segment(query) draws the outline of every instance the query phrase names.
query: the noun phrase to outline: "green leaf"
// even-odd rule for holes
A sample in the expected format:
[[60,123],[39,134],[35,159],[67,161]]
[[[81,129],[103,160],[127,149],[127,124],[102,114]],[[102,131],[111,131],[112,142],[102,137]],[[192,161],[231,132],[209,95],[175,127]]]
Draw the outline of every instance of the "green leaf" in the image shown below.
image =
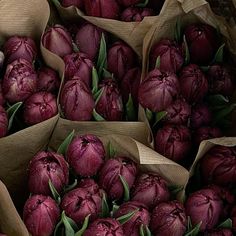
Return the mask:
[[202,223],[202,221],[198,224],[192,229],[183,236],[197,236],[199,234],[201,225]]
[[192,225],[190,216],[188,216],[188,220],[187,225],[188,223],[187,227],[187,231],[191,231],[192,229]]
[[169,186],[169,189],[172,195],[176,195],[177,194],[181,191],[182,191],[184,187],[182,186]]
[[141,236],[146,236],[144,230],[144,225],[142,223],[140,227],[139,234]]
[[128,121],[133,121],[137,120],[137,112],[134,104],[133,101],[131,94],[129,94],[129,98],[127,102],[125,107],[126,111],[126,116]]
[[86,216],[86,217],[84,221],[81,229],[77,232],[76,232],[75,236],[83,236],[84,233],[87,228],[89,223],[89,219],[90,215]]
[[152,236],[151,232],[148,226],[146,224],[145,226],[146,236]]
[[56,7],[60,7],[61,5],[59,0],[51,0]]
[[98,75],[97,71],[95,67],[93,67],[92,70],[92,94],[95,95],[97,93],[98,89],[99,78]]
[[155,115],[155,122],[153,126],[154,127],[164,118],[165,118],[168,113],[165,111],[160,111],[162,112],[157,112]]
[[176,22],[175,29],[175,40],[178,42],[182,41],[181,40],[181,33],[182,35],[181,30],[182,32],[181,27],[182,29],[181,24],[180,17],[179,16]]
[[68,147],[70,144],[74,136],[75,132],[75,130],[73,130],[66,138],[61,144],[58,149],[57,152],[58,154],[65,155],[67,151]]
[[74,43],[72,43],[73,49],[73,50],[75,53],[80,52],[79,47]]
[[123,176],[119,175],[120,179],[124,189],[124,199],[125,203],[127,201],[129,201],[130,197],[130,193],[129,186],[127,182],[124,178]]
[[76,187],[78,182],[77,177],[71,185],[67,185],[64,190],[65,194],[66,193],[70,191]]
[[109,140],[108,147],[108,152],[109,158],[113,158],[116,154],[117,152],[110,141]]
[[110,72],[104,68],[103,69],[103,77],[107,78],[111,78],[114,79],[114,75]]
[[219,225],[218,224],[217,228],[226,228],[231,229],[232,227],[232,220],[229,218],[223,222]]
[[53,184],[49,178],[49,187],[55,201],[59,204],[60,204],[61,200],[61,198],[59,194]]
[[220,94],[215,94],[217,95],[211,95],[207,97],[207,100],[211,107],[212,106],[215,107],[213,106],[225,105],[229,103],[229,99]]
[[143,3],[139,3],[135,5],[135,6],[143,8],[146,7],[147,3],[148,5],[149,0],[144,0],[144,2]]
[[23,102],[20,102],[16,103],[7,109],[8,123],[8,131],[11,129],[13,121],[17,111],[18,111],[21,106],[22,106]]
[[104,218],[109,217],[110,213],[109,207],[107,202],[106,195],[107,194],[103,193],[102,202],[102,213],[101,217]]
[[147,108],[145,110],[146,116],[149,122],[151,122],[153,118],[153,112]]
[[64,211],[63,210],[62,215],[61,217],[65,227],[65,235],[68,236],[74,236],[75,232],[69,221],[67,216],[66,216]]
[[99,77],[101,77],[103,72],[103,68],[107,68],[107,53],[106,42],[104,34],[102,32],[102,35],[100,45],[98,57],[97,63],[98,73]]
[[155,68],[160,69],[161,61],[161,59],[159,55],[156,60],[155,67]]
[[118,206],[114,200],[112,203],[112,214],[113,216],[115,212],[119,209],[119,204]]
[[64,236],[64,225],[62,220],[60,220],[56,226],[54,232],[53,236],[54,235],[55,236]]
[[218,63],[222,63],[223,62],[223,58],[224,52],[225,43],[223,43],[219,48],[216,53],[214,58],[212,64]]
[[129,221],[136,213],[137,212],[139,211],[139,208],[135,209],[137,210],[132,211],[125,215],[119,217],[115,220],[120,221],[118,222],[122,225]]
[[190,54],[188,45],[186,39],[185,34],[183,38],[185,49],[185,65],[188,65],[190,61]]
[[96,121],[105,121],[105,120],[101,115],[97,113],[95,109],[93,109],[93,116]]
[[94,95],[95,104],[97,104],[100,99],[101,95],[102,96],[104,88],[102,88],[98,90]]
[[208,73],[208,71],[210,67],[211,66],[200,66],[200,68],[202,71],[206,73],[207,71]]
[[221,110],[217,112],[214,112],[214,124],[220,124],[225,118],[226,117],[235,109],[236,105],[236,104],[232,104],[227,106]]

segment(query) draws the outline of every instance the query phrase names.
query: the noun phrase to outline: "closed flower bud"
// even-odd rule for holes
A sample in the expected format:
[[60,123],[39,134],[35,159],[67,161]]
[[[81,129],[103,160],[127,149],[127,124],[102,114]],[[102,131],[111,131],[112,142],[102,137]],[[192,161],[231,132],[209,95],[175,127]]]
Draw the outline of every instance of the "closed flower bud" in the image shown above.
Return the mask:
[[78,188],[82,188],[87,190],[89,193],[94,194],[99,192],[100,190],[99,185],[93,180],[95,179],[88,178],[87,179],[83,179],[79,182],[78,187]]
[[133,5],[135,5],[141,2],[141,0],[117,0],[117,1],[121,6],[126,7]]
[[141,21],[147,16],[153,16],[154,14],[153,10],[148,8],[141,8],[133,7],[129,7],[124,10],[121,15],[121,20],[127,22],[137,22]]
[[6,136],[6,135],[8,131],[8,119],[7,114],[4,108],[0,105],[0,138]]

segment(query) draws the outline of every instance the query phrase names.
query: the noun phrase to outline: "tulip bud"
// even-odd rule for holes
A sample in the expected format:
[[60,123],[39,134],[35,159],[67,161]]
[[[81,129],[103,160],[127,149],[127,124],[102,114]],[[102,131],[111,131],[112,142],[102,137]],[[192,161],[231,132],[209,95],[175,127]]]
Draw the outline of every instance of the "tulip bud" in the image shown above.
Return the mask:
[[65,67],[65,79],[68,80],[74,79],[73,78],[74,76],[78,76],[80,78],[77,78],[81,80],[88,86],[90,86],[92,77],[92,72],[93,64],[90,59],[88,59],[87,55],[83,53],[77,52],[79,53],[73,53],[64,57]]
[[159,42],[155,44],[154,45],[151,50],[150,55],[150,68],[151,70],[155,68],[157,58],[160,57],[160,70],[163,72],[168,72],[177,73],[181,68],[184,62],[184,57],[182,52],[182,48],[174,41],[168,39],[164,39]]
[[175,74],[169,73],[162,73],[159,69],[155,69],[151,71],[141,83],[139,89],[139,103],[145,108],[147,108],[154,112],[162,111],[166,109],[176,98],[179,92],[179,83],[178,79]]
[[82,136],[77,136],[71,143],[68,147],[67,153],[66,155],[69,163],[71,167],[72,167],[76,174],[85,177],[87,177],[95,175],[101,167],[104,161],[105,155],[105,150],[103,144],[99,139],[99,138],[93,135],[84,135]]
[[107,62],[108,70],[109,72],[114,73],[115,78],[116,78],[120,81],[124,76],[127,72],[130,69],[136,66],[136,59],[137,57],[135,53],[131,47],[130,47],[125,43],[121,41],[116,41],[108,51],[107,58]]
[[43,46],[53,53],[59,56],[59,57],[63,57],[73,52],[72,39],[68,31],[61,25],[58,25],[58,24],[53,27],[51,27],[43,34],[42,38],[42,42]]
[[66,215],[72,219],[78,224],[82,224],[86,216],[90,215],[91,213],[90,220],[91,221],[95,220],[98,217],[101,212],[102,208],[102,191],[93,194],[85,189],[83,188],[77,188],[65,194],[62,200],[61,204],[61,208],[65,211]]
[[224,229],[219,228],[217,229],[211,230],[203,235],[210,236],[233,236],[233,233],[231,229],[222,228]]
[[84,0],[86,14],[90,16],[100,17],[105,18],[113,19],[117,19],[119,15],[120,11],[118,3],[117,4],[116,0],[86,0],[85,2]]
[[110,159],[106,161],[101,170],[99,173],[99,184],[106,192],[109,198],[114,199],[120,199],[123,197],[124,193],[124,188],[121,181],[120,176],[122,176],[125,180],[130,188],[133,186],[137,172],[137,168],[135,163],[131,160],[123,157],[118,157],[115,159]]
[[102,93],[96,105],[96,112],[100,114],[105,120],[112,121],[118,121],[122,120],[123,116],[123,104],[121,94],[117,84],[115,80],[110,78],[105,78],[101,83],[99,86],[100,89],[102,89]]
[[29,165],[29,179],[28,183],[29,191],[34,194],[39,194],[50,195],[51,193],[49,186],[49,180],[50,180],[58,192],[61,192],[66,185],[68,184],[69,180],[69,170],[68,165],[63,156],[53,152],[47,152],[43,151],[36,154],[31,161]]
[[208,91],[208,82],[205,76],[198,66],[193,64],[191,64],[183,68],[180,74],[180,86],[181,92],[184,98],[190,103],[195,103],[200,101],[204,98]]
[[231,96],[235,89],[235,87],[233,83],[233,79],[232,72],[227,68],[221,65],[213,65],[209,67],[208,73],[209,89],[212,94],[221,94],[227,96]]
[[167,182],[161,177],[157,174],[153,173],[148,173],[150,174],[143,174],[137,178],[132,189],[132,193],[131,198],[133,201],[137,201],[142,203],[148,207],[150,209],[151,209],[161,202],[165,202],[169,200],[170,198],[170,193],[167,186]]
[[38,80],[37,87],[38,91],[55,92],[56,92],[59,90],[60,84],[60,79],[57,74],[56,71],[48,67],[42,67],[38,72]]
[[2,68],[4,63],[5,57],[2,51],[0,51],[0,72]]
[[63,87],[61,92],[60,101],[61,108],[65,116],[65,118],[70,120],[77,121],[87,121],[91,120],[92,116],[92,112],[95,104],[93,98],[91,91],[85,83],[76,77],[74,77],[74,79],[67,81]]
[[236,231],[236,206],[234,206],[231,212],[232,226],[232,227],[235,233]]
[[99,192],[100,190],[98,185],[93,179],[89,178],[87,179],[82,179],[78,185],[78,188],[82,188],[89,192],[89,193],[94,194]]
[[84,232],[83,236],[101,235],[102,236],[108,235],[111,236],[124,236],[124,234],[122,228],[122,227],[118,221],[114,219],[110,218],[105,218],[107,219],[98,219],[91,224],[89,225],[88,229]]
[[191,133],[189,129],[187,127],[183,126],[165,125],[163,128],[159,129],[156,135],[155,142],[155,150],[164,156],[176,162],[179,162],[188,157],[188,155],[191,150]]
[[154,14],[153,10],[148,8],[141,8],[133,7],[129,7],[124,10],[121,15],[121,20],[127,22],[139,22],[143,20],[145,16],[153,16]]
[[6,59],[7,64],[11,63],[16,60],[20,59],[24,59],[30,62],[31,63],[35,60],[37,52],[37,48],[35,43],[34,40],[28,37],[14,36],[13,36],[9,38],[4,45],[4,52]]
[[139,0],[117,0],[118,4],[119,4],[124,7],[128,7],[132,5],[135,5],[143,1]]
[[84,5],[84,1],[82,0],[62,0],[61,3],[61,4],[63,7],[67,7],[74,6],[80,9],[83,9]]
[[0,138],[6,136],[6,135],[8,131],[8,119],[7,114],[4,108],[0,105]]
[[214,190],[210,189],[203,189],[198,191],[191,194],[187,200],[185,204],[186,214],[188,216],[190,216],[192,224],[195,225],[199,224],[201,221],[200,231],[202,232],[206,230],[210,230],[217,225],[221,214],[222,214],[223,209],[223,205],[222,201],[218,195]]
[[32,66],[29,62],[23,59],[19,59],[10,64],[8,64],[4,77],[2,87],[3,85],[3,93],[6,99],[11,103],[20,102],[18,101],[23,101],[27,98],[33,93],[35,92],[37,84],[37,75]]
[[123,231],[124,231],[124,235],[135,236],[139,236],[140,228],[142,224],[148,226],[150,221],[150,216],[148,211],[145,205],[139,202],[135,201],[128,201],[130,202],[123,203],[115,213],[113,217],[118,218],[136,210],[137,210],[134,214],[131,219],[122,225]]
[[57,106],[57,104],[55,96],[50,93],[46,92],[37,92],[32,95],[28,98],[26,100],[24,104],[23,113],[24,111],[23,115],[25,123],[29,125],[33,125],[44,121],[51,118],[56,115],[58,111]]
[[213,183],[219,185],[228,187],[233,186],[236,184],[236,171],[235,173],[236,165],[236,147],[235,147],[214,146],[210,151],[208,151],[202,159],[200,163],[200,165],[201,173],[205,183]]
[[169,235],[178,236],[182,236],[186,230],[187,226],[187,218],[185,212],[184,206],[180,202],[176,201],[170,201],[172,202],[167,202],[158,204],[154,209],[152,213],[151,218],[150,227],[155,236],[171,236]]
[[55,227],[59,219],[60,215],[60,210],[56,203],[52,198],[48,196],[38,195],[32,195],[26,202],[24,206],[23,213],[23,219],[26,226],[28,230],[32,236],[48,236],[52,235]]

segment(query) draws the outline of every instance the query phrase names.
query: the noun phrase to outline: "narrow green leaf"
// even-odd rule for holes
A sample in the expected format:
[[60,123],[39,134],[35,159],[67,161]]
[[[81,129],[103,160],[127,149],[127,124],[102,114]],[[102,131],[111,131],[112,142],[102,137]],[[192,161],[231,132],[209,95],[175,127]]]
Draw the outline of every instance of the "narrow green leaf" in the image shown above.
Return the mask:
[[106,42],[104,34],[102,32],[102,35],[100,45],[98,57],[97,63],[98,73],[99,77],[101,77],[103,72],[103,68],[107,68],[107,53]]
[[124,189],[124,201],[129,201],[130,199],[130,192],[128,183],[126,181],[123,176],[119,175],[120,179]]
[[67,215],[66,217],[64,210],[62,213],[62,220],[64,224],[65,228],[65,235],[68,236],[74,236],[75,232],[71,225],[70,226],[70,222],[68,220]]
[[155,122],[153,126],[154,127],[164,118],[165,118],[168,113],[165,111],[160,111],[162,112],[157,112],[155,115]]
[[215,94],[217,95],[211,95],[207,97],[207,100],[210,105],[210,106],[214,106],[225,105],[229,103],[229,99],[220,94]]
[[152,236],[151,232],[148,226],[146,224],[145,226],[146,236]]
[[202,222],[201,222],[195,226],[191,231],[187,232],[184,236],[197,236],[199,234],[200,230],[200,229]]
[[94,95],[95,104],[97,104],[100,99],[101,95],[102,96],[104,89],[105,88],[102,88],[98,90]]
[[67,185],[64,190],[65,194],[66,193],[70,191],[76,187],[78,182],[77,177],[71,185]]
[[135,6],[143,8],[146,7],[149,1],[150,0],[144,0],[144,2],[143,3],[139,3],[135,5]]
[[24,102],[19,102],[17,103],[16,103],[7,109],[8,121],[8,130],[10,130],[12,126],[14,118],[16,114],[16,113],[22,105],[23,103]]
[[61,5],[59,0],[51,0],[53,4],[57,7],[60,7]]
[[223,222],[219,225],[218,224],[218,228],[227,228],[231,229],[232,227],[232,220],[229,218]]
[[61,200],[61,198],[59,194],[53,184],[49,178],[49,187],[55,201],[59,204],[60,204]]
[[109,140],[108,147],[108,152],[109,158],[114,158],[114,156],[115,156],[117,152],[110,141]]
[[73,229],[75,232],[79,230],[77,225],[74,220],[70,218],[67,216],[66,217],[66,218],[70,225]]
[[146,116],[149,122],[151,122],[153,118],[153,112],[147,108],[145,110]]
[[95,95],[97,93],[98,89],[99,78],[98,75],[97,71],[95,67],[93,67],[92,70],[92,94]]
[[180,18],[179,16],[176,22],[175,29],[175,40],[178,42],[182,41],[181,40],[181,30],[182,32],[181,27],[182,29],[181,24]]
[[223,109],[217,112],[214,112],[214,124],[220,124],[225,118],[226,117],[235,109],[236,105],[236,104],[232,104],[228,106],[227,106]]
[[161,59],[159,55],[156,60],[155,67],[155,68],[160,69],[161,61]]
[[103,69],[103,77],[107,78],[111,78],[114,79],[114,75],[110,72],[104,68]]
[[56,226],[54,230],[54,234],[52,235],[57,236],[62,236],[63,235],[64,236],[64,226],[63,228],[64,225],[62,220],[60,220],[58,224]]
[[106,195],[107,194],[103,193],[102,202],[102,212],[101,217],[104,218],[109,217],[110,213],[109,207],[107,202]]
[[79,231],[75,233],[75,236],[83,236],[84,233],[87,228],[89,223],[89,219],[90,215],[86,216],[86,217],[83,223],[82,227]]
[[79,47],[74,43],[72,43],[73,49],[73,50],[75,53],[80,52]]
[[58,149],[57,152],[58,154],[65,155],[67,151],[68,147],[70,144],[74,136],[75,132],[75,130],[73,130],[66,138],[61,144]]
[[207,73],[210,67],[208,66],[200,66],[200,69],[204,72],[206,73],[206,71]]
[[126,111],[126,116],[128,121],[133,121],[137,120],[137,112],[134,104],[133,101],[131,94],[129,94],[129,98],[127,102],[125,107]]
[[169,189],[172,195],[176,195],[177,194],[181,191],[182,191],[184,187],[182,186],[169,186]]
[[146,236],[144,230],[144,225],[142,223],[140,227],[139,234],[141,236]]
[[136,213],[137,212],[139,211],[139,208],[135,209],[137,210],[132,211],[125,215],[119,217],[115,220],[120,221],[118,222],[122,225],[129,221]]
[[191,231],[192,229],[192,225],[190,216],[188,216],[188,220],[187,231]]
[[95,109],[93,109],[93,116],[96,121],[105,121],[105,120],[101,115],[97,113]]
[[112,216],[113,216],[115,212],[119,209],[119,204],[118,206],[114,200],[112,203]]
[[213,60],[212,64],[218,63],[222,63],[223,62],[223,58],[224,52],[225,43],[221,45],[217,51]]
[[188,45],[186,39],[185,35],[184,34],[183,41],[184,39],[185,53],[185,65],[188,65],[190,61],[190,54]]

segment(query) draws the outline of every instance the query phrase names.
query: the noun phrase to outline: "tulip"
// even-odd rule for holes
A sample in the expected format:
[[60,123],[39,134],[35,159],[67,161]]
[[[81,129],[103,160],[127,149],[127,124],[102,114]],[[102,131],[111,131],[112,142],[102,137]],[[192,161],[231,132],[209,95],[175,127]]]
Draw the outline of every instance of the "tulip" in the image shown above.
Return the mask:
[[182,236],[186,230],[187,226],[187,218],[185,212],[184,206],[180,202],[176,201],[173,201],[169,202],[164,202],[157,205],[154,209],[152,213],[151,218],[150,227],[155,236]]
[[24,104],[23,113],[24,120],[26,124],[31,125],[33,125],[44,121],[51,118],[56,115],[58,111],[57,106],[57,104],[55,96],[50,93],[46,92],[37,92],[32,95],[28,98],[26,100]]
[[86,189],[82,188],[77,188],[65,194],[62,200],[61,204],[61,208],[65,211],[66,215],[72,219],[78,224],[82,224],[86,216],[90,215],[90,221],[96,220],[101,212],[102,208],[102,193],[101,191],[97,193],[93,194],[87,191]]
[[60,215],[60,210],[56,203],[52,198],[48,196],[38,195],[32,195],[26,202],[24,206],[23,213],[23,219],[26,226],[28,230],[32,236],[48,236],[52,235],[55,227],[59,219]]
[[85,2],[84,0],[86,14],[90,16],[100,17],[105,18],[113,19],[117,19],[119,15],[120,11],[118,3],[117,4],[116,0],[86,0]]
[[158,69],[153,69],[140,84],[138,98],[139,96],[139,102],[144,108],[148,108],[150,110],[154,112],[162,111],[166,109],[176,98],[179,92],[179,83],[178,79],[175,74],[169,73],[164,73],[162,72]]
[[95,61],[96,58],[100,47],[101,37],[102,37],[102,33],[104,33],[102,29],[92,24],[88,23],[81,25],[76,34],[75,41],[75,42],[81,52],[85,53],[91,61]]
[[218,224],[220,216],[222,213],[223,209],[223,205],[222,201],[218,195],[214,190],[210,189],[203,189],[198,191],[191,194],[187,200],[185,204],[186,214],[188,216],[190,216],[193,227],[201,222],[200,231],[202,232],[206,230],[210,230]]
[[37,89],[40,91],[55,92],[56,92],[59,90],[60,84],[60,79],[55,70],[52,69],[48,67],[42,67],[38,72],[38,78]]
[[82,179],[78,185],[78,188],[82,188],[89,192],[89,193],[94,194],[99,192],[100,190],[98,185],[93,179],[89,178],[87,179]]
[[42,42],[43,46],[53,53],[59,56],[59,57],[63,57],[73,52],[72,39],[68,31],[61,25],[58,25],[58,24],[53,27],[51,27],[43,34],[42,38]]
[[209,67],[208,73],[209,89],[212,94],[221,94],[225,96],[231,96],[235,89],[235,87],[233,83],[233,78],[232,73],[229,69],[224,66],[220,65],[213,65]]
[[48,152],[42,151],[37,153],[30,162],[29,167],[29,178],[28,183],[29,191],[34,194],[50,195],[51,192],[49,186],[49,180],[50,180],[58,192],[61,192],[66,185],[68,184],[69,180],[69,170],[68,165],[63,156],[53,152]]
[[203,179],[205,183],[213,183],[222,186],[230,187],[231,185],[235,187],[236,181],[236,147],[215,146],[207,152],[204,156],[200,162],[200,168]]
[[112,73],[114,73],[115,78],[119,80],[120,81],[124,76],[127,72],[130,69],[136,66],[136,59],[137,57],[135,53],[131,47],[130,47],[125,43],[121,41],[116,41],[111,47],[108,51],[107,58],[107,63],[108,71]]
[[151,70],[155,68],[157,58],[160,57],[160,70],[163,72],[169,72],[176,73],[180,70],[183,65],[184,61],[184,58],[183,53],[181,48],[176,42],[168,39],[164,39],[159,42],[155,44],[154,45],[151,50],[150,55],[150,68]]
[[210,236],[233,236],[233,233],[231,229],[223,228],[217,228],[219,229],[215,229],[208,232],[203,235]]
[[111,78],[105,78],[101,83],[99,86],[100,89],[102,89],[102,93],[97,102],[96,107],[96,112],[100,114],[105,120],[112,121],[118,121],[122,120],[123,116],[123,104],[121,94],[117,84],[115,80]]
[[64,114],[66,119],[77,121],[87,121],[91,120],[92,116],[92,112],[95,104],[93,98],[91,91],[84,82],[79,79],[76,78],[78,77],[74,77],[74,79],[67,81],[63,87],[61,92],[60,101],[61,108]]
[[156,135],[155,142],[155,150],[164,156],[176,162],[179,162],[188,157],[188,155],[191,150],[191,133],[189,129],[187,127],[183,126],[165,125],[163,128],[159,129]]
[[130,202],[123,203],[115,213],[113,217],[118,218],[136,210],[137,210],[134,214],[131,219],[122,225],[124,235],[135,236],[139,236],[140,228],[142,224],[148,226],[150,221],[150,215],[145,205],[139,202],[135,201],[128,201]]
[[201,101],[206,95],[208,91],[208,82],[205,76],[198,66],[193,64],[191,64],[183,68],[180,74],[180,89],[183,96],[190,104],[195,103]]
[[5,58],[5,57],[2,51],[0,51],[0,72],[4,64]]
[[92,77],[92,72],[93,64],[90,59],[88,59],[87,55],[83,53],[77,52],[79,53],[73,53],[64,57],[65,67],[65,78],[66,80],[70,80],[73,79],[74,76],[76,76],[81,80],[88,86],[90,86]]
[[3,106],[5,103],[5,99],[3,95],[2,87],[2,83],[0,81],[0,106]]
[[132,5],[135,5],[143,1],[139,0],[117,0],[118,4],[119,4],[124,7],[128,7]]
[[8,131],[8,119],[7,114],[4,108],[0,105],[0,138],[6,136],[6,135]]
[[97,137],[93,135],[84,135],[82,136],[77,136],[71,143],[68,147],[67,154],[66,154],[68,161],[70,165],[73,169],[76,174],[85,177],[87,177],[95,175],[101,167],[104,161],[105,155],[105,150],[103,144],[98,137]]
[[61,3],[61,4],[63,7],[67,7],[74,6],[80,9],[83,9],[84,5],[84,1],[82,0],[62,0]]
[[37,75],[35,71],[30,63],[24,59],[19,59],[8,65],[4,77],[2,87],[3,85],[3,92],[5,99],[11,103],[22,101],[23,101],[27,98],[33,93],[35,92],[37,84]]
[[236,233],[236,206],[234,206],[231,212],[232,226],[233,229]]
[[141,21],[147,16],[153,16],[154,14],[153,10],[148,8],[142,8],[132,7],[128,7],[130,8],[126,8],[121,14],[121,20],[127,22],[131,22],[135,21],[137,22]]
[[118,157],[115,159],[110,159],[106,161],[101,170],[99,173],[99,184],[106,192],[109,198],[114,199],[120,199],[123,197],[124,193],[124,188],[121,181],[120,176],[122,176],[125,180],[130,188],[133,186],[137,172],[137,168],[135,163],[129,159],[122,157]]
[[122,228],[122,227],[118,221],[114,219],[110,218],[105,218],[107,219],[98,219],[91,224],[89,225],[88,229],[84,232],[83,236],[90,236],[94,235],[105,236],[107,235],[112,236],[124,236],[124,234]]

